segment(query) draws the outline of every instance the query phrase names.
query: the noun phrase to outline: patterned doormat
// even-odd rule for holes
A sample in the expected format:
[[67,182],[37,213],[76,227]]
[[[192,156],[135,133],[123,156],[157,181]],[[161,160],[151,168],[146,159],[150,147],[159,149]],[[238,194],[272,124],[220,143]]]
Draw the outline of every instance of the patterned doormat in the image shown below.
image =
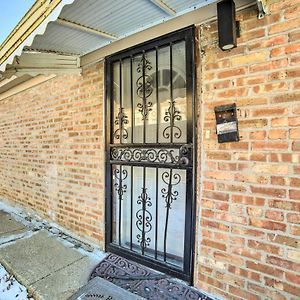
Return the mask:
[[102,260],[92,273],[90,280],[98,276],[105,279],[122,288],[147,299],[156,300],[154,299],[165,300],[213,300],[195,289],[183,283],[164,274],[156,272],[155,271],[144,266],[126,259],[114,254],[110,254],[103,260]]

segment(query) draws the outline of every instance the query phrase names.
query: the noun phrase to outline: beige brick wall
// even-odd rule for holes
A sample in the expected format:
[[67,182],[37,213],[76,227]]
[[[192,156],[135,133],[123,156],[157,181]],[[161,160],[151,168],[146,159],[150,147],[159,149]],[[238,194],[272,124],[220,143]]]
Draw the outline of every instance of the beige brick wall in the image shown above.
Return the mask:
[[[264,19],[258,21],[256,8],[251,8],[238,14],[238,18],[241,22],[241,36],[238,40],[238,48],[228,52],[222,52],[217,45],[216,22],[208,23],[200,27],[200,44],[201,66],[198,66],[198,95],[201,102],[199,106],[199,147],[202,151],[199,167],[202,176],[198,191],[198,228],[196,248],[197,254],[195,273],[195,285],[209,292],[231,299],[299,299],[300,295],[300,202],[300,54],[300,2],[296,0],[272,2],[270,9],[271,14]],[[241,140],[237,143],[218,144],[215,132],[214,106],[233,103],[237,104]]]
[[83,75],[74,75],[60,76],[4,100],[0,102],[0,197],[12,201],[16,204],[32,209],[48,220],[52,220],[79,235],[99,244],[103,248],[104,232],[104,203],[103,190],[104,182],[103,153],[104,149],[103,136],[103,67],[101,63],[84,70]]

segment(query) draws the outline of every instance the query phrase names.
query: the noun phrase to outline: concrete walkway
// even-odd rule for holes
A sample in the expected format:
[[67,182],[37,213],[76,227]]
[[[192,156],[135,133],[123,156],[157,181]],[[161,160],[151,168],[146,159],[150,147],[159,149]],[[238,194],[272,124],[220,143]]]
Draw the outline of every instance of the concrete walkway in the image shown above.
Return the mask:
[[16,220],[9,214],[0,210],[0,263],[6,268],[8,272],[14,275],[19,282],[25,286],[33,297],[38,300],[63,300],[67,299],[75,293],[78,289],[86,284],[91,273],[94,267],[104,258],[105,254],[100,254],[94,255],[82,249],[76,249],[77,245],[67,242],[46,230],[38,230],[29,227]]

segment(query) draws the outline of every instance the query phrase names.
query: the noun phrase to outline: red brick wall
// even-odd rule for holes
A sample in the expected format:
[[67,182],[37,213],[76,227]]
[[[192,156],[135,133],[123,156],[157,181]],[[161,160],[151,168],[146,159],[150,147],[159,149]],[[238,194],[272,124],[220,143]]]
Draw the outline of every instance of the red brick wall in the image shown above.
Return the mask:
[[101,64],[85,69],[82,76],[78,75],[70,75],[58,77],[8,98],[0,102],[0,197],[34,210],[47,219],[52,220],[70,230],[103,246],[104,222],[103,218],[104,210],[103,183],[104,179],[103,168],[103,75],[103,66]]
[[[257,20],[257,13],[254,7],[237,14],[241,24],[241,37],[238,41],[239,47],[226,53],[218,49],[215,21],[199,26],[199,41],[200,45],[198,69],[199,113],[199,161],[198,212],[196,242],[195,285],[210,293],[230,299],[297,299],[300,295],[300,258],[299,254],[300,216],[300,78],[299,68],[300,6],[297,0],[274,1],[270,8],[271,14],[262,20]],[[80,235],[98,243],[103,247],[104,221],[104,191],[103,94],[103,65],[99,64],[84,70],[83,76],[71,75],[56,78],[0,102],[0,196],[36,211],[42,216],[52,220]],[[214,106],[233,102],[237,104],[241,140],[237,143],[218,144],[215,133]]]
[[[199,173],[203,176],[199,179],[198,200],[198,228],[196,248],[197,254],[195,273],[195,285],[209,292],[231,299],[299,299],[300,295],[300,173],[300,45],[300,2],[296,0],[272,1],[270,8],[271,14],[262,20],[257,20],[257,10],[253,7],[237,14],[241,24],[241,36],[238,40],[238,47],[231,51],[223,52],[218,49],[217,41],[216,22],[208,23],[200,26],[200,55],[201,65],[198,69],[199,111],[199,147],[202,151],[199,155]],[[241,142],[218,144],[215,132],[214,106],[230,103],[237,103]]]

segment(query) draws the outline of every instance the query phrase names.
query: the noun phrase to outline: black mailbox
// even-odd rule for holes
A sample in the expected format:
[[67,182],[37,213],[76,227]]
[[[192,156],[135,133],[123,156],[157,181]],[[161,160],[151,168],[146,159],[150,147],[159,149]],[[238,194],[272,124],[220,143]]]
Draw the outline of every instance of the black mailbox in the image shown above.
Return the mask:
[[234,102],[234,104],[219,106],[215,107],[216,125],[216,132],[218,137],[218,141],[219,143],[230,142],[234,142],[239,141],[238,124],[236,110],[236,105]]

